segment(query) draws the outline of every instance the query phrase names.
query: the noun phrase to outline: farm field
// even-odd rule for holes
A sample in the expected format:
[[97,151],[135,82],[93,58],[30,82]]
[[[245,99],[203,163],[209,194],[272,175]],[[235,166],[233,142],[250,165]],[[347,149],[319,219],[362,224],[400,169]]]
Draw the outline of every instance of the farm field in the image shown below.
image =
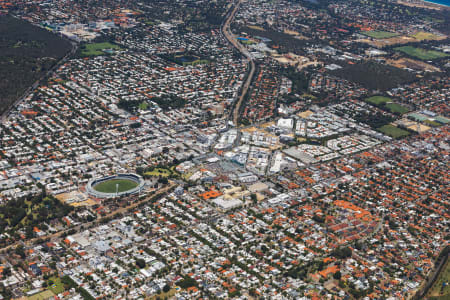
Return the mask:
[[375,31],[370,31],[362,32],[362,34],[376,39],[382,39],[391,38],[399,35],[396,33],[385,31],[381,31],[373,30]]
[[100,183],[96,185],[93,187],[96,191],[106,193],[115,193],[116,191],[116,184],[118,184],[118,192],[122,192],[130,190],[138,186],[138,183],[131,180],[125,179],[112,179]]
[[109,49],[120,49],[120,47],[114,44],[108,42],[104,42],[102,43],[98,43],[86,44],[83,49],[82,47],[81,55],[86,56],[94,56],[103,55],[106,53],[102,50]]
[[394,48],[394,50],[402,52],[410,56],[411,56],[424,60],[431,60],[439,58],[441,58],[449,56],[448,54],[441,52],[433,50],[428,50],[411,46],[404,46],[400,47]]
[[385,125],[381,127],[377,130],[391,137],[395,138],[399,138],[408,136],[410,134],[408,131],[404,130],[392,125]]

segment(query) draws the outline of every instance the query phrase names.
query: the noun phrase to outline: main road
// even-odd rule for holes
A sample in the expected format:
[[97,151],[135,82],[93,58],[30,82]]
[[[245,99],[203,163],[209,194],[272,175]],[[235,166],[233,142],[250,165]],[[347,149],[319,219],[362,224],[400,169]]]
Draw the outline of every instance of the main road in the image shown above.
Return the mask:
[[228,41],[247,58],[249,66],[249,72],[245,82],[241,89],[241,93],[237,100],[232,113],[232,118],[234,126],[238,126],[238,120],[240,108],[247,92],[251,84],[255,71],[255,64],[254,60],[252,56],[248,51],[242,44],[238,42],[230,30],[230,24],[234,18],[237,11],[243,0],[238,0],[234,6],[232,10],[227,16],[221,28],[223,34]]

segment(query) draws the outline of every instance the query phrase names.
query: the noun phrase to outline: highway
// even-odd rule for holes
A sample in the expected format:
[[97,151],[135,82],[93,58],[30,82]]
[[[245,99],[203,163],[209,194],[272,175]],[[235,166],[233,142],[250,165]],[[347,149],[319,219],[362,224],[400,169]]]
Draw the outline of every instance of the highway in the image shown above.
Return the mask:
[[238,121],[240,108],[247,92],[251,84],[255,71],[256,66],[253,58],[246,48],[242,44],[237,41],[233,35],[230,30],[230,25],[239,7],[243,1],[239,0],[234,6],[232,10],[228,15],[225,20],[221,29],[223,34],[228,41],[247,58],[249,66],[249,72],[245,81],[242,87],[240,97],[239,95],[233,110],[232,114],[232,119],[234,126],[238,126]]

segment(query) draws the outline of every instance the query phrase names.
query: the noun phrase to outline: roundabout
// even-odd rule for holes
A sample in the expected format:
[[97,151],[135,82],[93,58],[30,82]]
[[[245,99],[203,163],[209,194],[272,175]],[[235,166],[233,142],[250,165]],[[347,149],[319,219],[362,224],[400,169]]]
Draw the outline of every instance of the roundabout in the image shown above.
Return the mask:
[[89,195],[99,198],[110,198],[117,197],[139,193],[145,187],[145,182],[143,178],[136,174],[130,174],[118,174],[90,180],[86,186],[86,190]]

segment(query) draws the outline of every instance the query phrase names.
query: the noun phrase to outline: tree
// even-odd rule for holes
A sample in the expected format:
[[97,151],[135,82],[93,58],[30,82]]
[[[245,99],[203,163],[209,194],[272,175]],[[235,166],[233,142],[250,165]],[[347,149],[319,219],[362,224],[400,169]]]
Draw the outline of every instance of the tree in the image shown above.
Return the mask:
[[163,184],[167,184],[168,183],[168,179],[164,177],[160,177],[158,180],[159,183]]
[[23,245],[18,245],[15,249],[15,253],[19,255],[22,259],[24,259],[26,255],[25,254],[24,248]]
[[141,127],[143,125],[141,123],[137,122],[133,123],[130,125],[130,128],[136,129]]
[[167,283],[165,286],[164,284],[163,291],[165,293],[166,293],[170,291],[170,287]]
[[136,173],[142,176],[144,173],[144,168],[142,167],[137,167],[136,169]]
[[3,271],[3,277],[5,278],[11,275],[11,269],[8,267],[6,267]]
[[343,248],[339,248],[333,251],[332,254],[334,256],[337,258],[342,259],[350,257],[352,255],[352,251],[349,247],[345,247]]
[[136,260],[136,264],[139,268],[143,269],[141,268],[145,268],[146,264],[144,259],[138,259]]
[[178,284],[181,288],[186,289],[190,287],[198,285],[197,284],[197,282],[192,278],[188,276],[184,276],[183,280],[181,280]]
[[341,279],[341,275],[342,276],[340,271],[337,271],[337,272],[333,274],[333,278],[337,280],[340,280]]

